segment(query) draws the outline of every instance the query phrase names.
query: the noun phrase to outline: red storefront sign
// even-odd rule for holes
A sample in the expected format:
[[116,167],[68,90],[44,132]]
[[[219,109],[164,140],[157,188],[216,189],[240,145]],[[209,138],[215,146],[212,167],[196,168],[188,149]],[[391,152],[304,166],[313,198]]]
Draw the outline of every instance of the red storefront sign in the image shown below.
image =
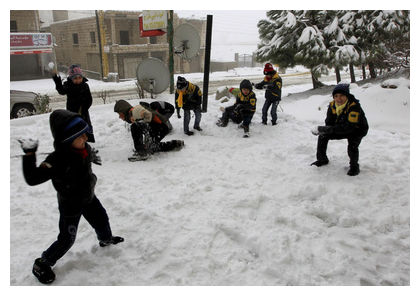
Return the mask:
[[10,54],[26,54],[47,53],[51,53],[53,45],[52,42],[52,35],[49,33],[10,33]]
[[143,18],[141,15],[139,18],[139,24],[140,36],[143,37],[160,36],[165,34],[166,32],[160,29],[150,30],[144,30],[143,27]]

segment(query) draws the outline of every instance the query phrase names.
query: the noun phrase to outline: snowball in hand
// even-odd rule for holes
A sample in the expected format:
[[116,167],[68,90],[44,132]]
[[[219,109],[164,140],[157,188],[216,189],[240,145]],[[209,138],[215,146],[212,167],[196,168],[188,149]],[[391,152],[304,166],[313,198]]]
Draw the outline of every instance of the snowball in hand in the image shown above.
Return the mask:
[[52,69],[50,70],[54,69],[55,64],[52,62],[51,61],[48,65],[49,69]]

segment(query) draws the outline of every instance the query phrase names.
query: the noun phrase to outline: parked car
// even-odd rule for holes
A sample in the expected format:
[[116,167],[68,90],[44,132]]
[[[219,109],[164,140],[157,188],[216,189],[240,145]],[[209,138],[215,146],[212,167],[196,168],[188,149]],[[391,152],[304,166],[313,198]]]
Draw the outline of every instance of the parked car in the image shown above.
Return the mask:
[[39,95],[33,92],[14,90],[10,90],[10,118],[18,118],[32,115],[36,113],[36,108],[35,100],[37,97]]

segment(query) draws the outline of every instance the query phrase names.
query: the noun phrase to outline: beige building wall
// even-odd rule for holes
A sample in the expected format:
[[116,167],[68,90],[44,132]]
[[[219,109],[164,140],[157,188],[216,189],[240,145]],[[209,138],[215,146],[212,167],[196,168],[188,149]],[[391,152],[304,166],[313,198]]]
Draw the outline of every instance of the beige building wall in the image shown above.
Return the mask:
[[[104,11],[104,18],[105,42],[105,52],[107,55],[109,72],[118,73],[120,78],[135,78],[137,67],[141,60],[150,57],[154,57],[160,59],[166,64],[168,64],[169,56],[168,50],[167,35],[152,37],[140,37],[139,20],[140,11]],[[101,73],[100,63],[99,44],[98,39],[96,17],[90,17],[81,19],[64,21],[52,23],[48,29],[55,38],[56,47],[55,48],[57,63],[68,66],[72,64],[80,64],[82,68],[91,71]],[[182,61],[179,56],[174,55],[174,67],[176,73],[202,72],[204,68],[205,26],[205,21],[197,20],[188,20],[188,22],[194,25],[201,36],[202,43],[201,45],[200,56],[189,61]],[[174,13],[174,28],[187,20],[179,19]],[[73,34],[77,34],[78,44],[75,44]],[[91,42],[93,37],[90,35],[95,35],[95,42]],[[128,44],[124,44],[128,40]]]
[[11,25],[12,27],[12,22],[15,22],[17,29],[15,32],[28,32],[32,33],[36,32],[40,32],[40,26],[39,15],[37,10],[11,10],[10,13],[10,19]]

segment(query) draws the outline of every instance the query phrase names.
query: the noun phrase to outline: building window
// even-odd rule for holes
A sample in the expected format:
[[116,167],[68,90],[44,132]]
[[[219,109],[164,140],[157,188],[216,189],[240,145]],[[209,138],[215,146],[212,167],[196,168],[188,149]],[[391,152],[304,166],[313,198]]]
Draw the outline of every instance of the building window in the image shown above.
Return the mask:
[[129,32],[127,31],[120,31],[120,45],[127,45],[131,44],[129,42]]
[[96,32],[90,32],[90,35],[91,43],[94,44],[96,43]]
[[150,44],[157,44],[157,37],[155,36],[151,36],[150,38],[149,36],[149,40]]
[[10,21],[10,32],[17,32],[17,22],[15,21]]
[[79,43],[78,37],[78,33],[74,33],[72,34],[73,38],[73,45],[78,45]]

